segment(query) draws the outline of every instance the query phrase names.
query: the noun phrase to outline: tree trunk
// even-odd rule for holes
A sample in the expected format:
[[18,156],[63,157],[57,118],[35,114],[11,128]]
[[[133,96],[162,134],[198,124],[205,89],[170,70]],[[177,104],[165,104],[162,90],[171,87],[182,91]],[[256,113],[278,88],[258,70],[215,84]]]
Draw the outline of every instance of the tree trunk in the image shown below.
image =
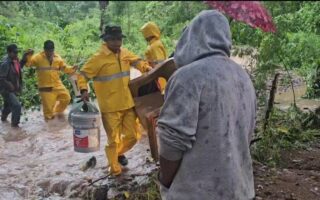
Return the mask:
[[127,2],[127,18],[128,32],[128,37],[130,37],[131,22],[130,17],[130,4],[129,6],[130,2]]
[[272,87],[271,87],[269,99],[267,107],[267,111],[266,111],[264,124],[263,128],[264,132],[267,126],[268,126],[268,122],[269,120],[270,114],[272,111],[274,104],[275,94],[276,94],[278,78],[280,74],[278,73],[276,73],[274,79],[272,83]]
[[100,9],[101,13],[100,18],[100,25],[99,29],[101,33],[102,35],[103,33],[104,23],[104,19],[105,11],[107,7],[109,2],[107,1],[99,1]]

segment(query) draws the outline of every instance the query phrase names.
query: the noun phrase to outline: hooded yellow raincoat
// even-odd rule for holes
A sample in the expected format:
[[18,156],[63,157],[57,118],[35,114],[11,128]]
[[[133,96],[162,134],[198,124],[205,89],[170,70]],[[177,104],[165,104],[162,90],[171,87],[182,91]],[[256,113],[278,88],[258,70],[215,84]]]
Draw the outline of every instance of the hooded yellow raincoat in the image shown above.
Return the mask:
[[[142,26],[140,30],[142,33],[145,39],[152,37],[154,37],[148,42],[149,44],[146,51],[145,52],[145,56],[150,65],[153,67],[157,64],[162,62],[167,59],[167,53],[165,48],[163,44],[160,39],[161,33],[159,27],[153,22],[148,22]],[[159,82],[161,89],[163,92],[167,81],[163,78],[159,78]]]
[[43,109],[44,116],[46,120],[53,118],[56,113],[62,113],[66,108],[70,102],[71,98],[69,92],[62,83],[60,79],[60,75],[61,71],[68,74],[74,73],[75,71],[74,69],[69,67],[58,54],[54,53],[53,62],[50,64],[44,52],[42,52],[32,56],[28,56],[27,60],[26,67],[35,67],[37,72],[38,82],[38,86],[41,98]]
[[108,137],[108,143],[105,149],[112,174],[117,175],[121,173],[121,168],[118,162],[118,156],[123,154],[134,146],[139,138],[140,134],[137,129],[136,115],[133,109],[134,103],[130,90],[128,86],[130,78],[130,66],[134,66],[143,72],[149,66],[147,62],[143,61],[137,56],[125,48],[121,48],[120,54],[116,54],[109,50],[105,42],[99,51],[89,59],[89,61],[81,68],[78,80],[79,90],[87,89],[87,83],[89,79],[93,79],[93,85],[96,95],[98,103],[102,116],[102,121]]

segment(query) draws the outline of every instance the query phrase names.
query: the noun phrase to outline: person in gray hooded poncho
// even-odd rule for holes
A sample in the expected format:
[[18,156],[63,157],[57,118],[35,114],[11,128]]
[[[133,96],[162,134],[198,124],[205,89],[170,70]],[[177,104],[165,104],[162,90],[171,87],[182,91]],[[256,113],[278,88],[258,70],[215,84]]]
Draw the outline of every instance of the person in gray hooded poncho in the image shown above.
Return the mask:
[[226,18],[219,12],[212,10],[200,12],[183,33],[176,47],[174,59],[178,69],[171,77],[166,88],[165,101],[159,117],[157,130],[160,146],[160,167],[159,180],[161,184],[161,195],[163,199],[172,200],[244,200],[253,199],[255,195],[254,188],[252,164],[249,147],[251,136],[255,128],[256,105],[256,99],[253,85],[249,77],[241,67],[230,59],[231,39],[230,27]]

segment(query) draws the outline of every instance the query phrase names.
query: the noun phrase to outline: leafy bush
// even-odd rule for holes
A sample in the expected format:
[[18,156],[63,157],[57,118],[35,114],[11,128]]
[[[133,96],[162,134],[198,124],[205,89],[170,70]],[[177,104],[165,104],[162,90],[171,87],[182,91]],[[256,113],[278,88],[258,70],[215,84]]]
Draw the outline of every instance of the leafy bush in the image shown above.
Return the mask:
[[253,157],[259,161],[274,166],[278,164],[280,160],[280,154],[281,150],[286,149],[292,149],[303,148],[307,147],[310,142],[314,141],[318,133],[318,128],[320,127],[315,127],[314,124],[310,123],[309,122],[317,118],[311,113],[305,113],[299,110],[297,107],[291,106],[286,112],[276,109],[274,109],[271,116],[269,120],[269,125],[264,132],[260,130],[258,135],[261,139],[253,145]]

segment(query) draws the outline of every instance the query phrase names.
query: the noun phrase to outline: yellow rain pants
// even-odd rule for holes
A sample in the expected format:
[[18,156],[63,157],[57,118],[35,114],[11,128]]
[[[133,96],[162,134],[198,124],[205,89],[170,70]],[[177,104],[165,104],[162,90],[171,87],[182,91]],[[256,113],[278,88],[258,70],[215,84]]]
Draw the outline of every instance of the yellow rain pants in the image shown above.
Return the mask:
[[102,121],[108,137],[108,141],[105,150],[107,158],[109,162],[110,168],[110,172],[114,175],[118,175],[122,172],[120,164],[118,162],[118,155],[122,155],[132,148],[140,138],[141,134],[138,129],[136,121],[137,117],[133,109],[127,109],[127,110],[115,112],[106,113],[102,113]]
[[40,90],[40,95],[43,107],[43,111],[44,117],[47,121],[48,120],[52,119],[55,115],[63,112],[66,108],[70,102],[71,98],[69,93],[68,90],[64,89],[53,89],[52,91],[48,92],[43,91],[42,93]]
[[93,79],[93,84],[100,111],[101,111],[103,124],[108,138],[108,142],[105,149],[110,169],[111,174],[118,175],[121,173],[121,168],[118,162],[118,156],[123,154],[132,148],[136,143],[140,136],[140,132],[137,130],[136,115],[133,109],[134,103],[129,87],[130,73],[130,66],[134,66],[142,72],[145,71],[148,66],[147,62],[142,60],[137,56],[125,48],[121,48],[120,54],[115,54],[107,47],[106,43],[103,43],[100,50],[88,60],[88,62],[82,67],[81,72],[78,77],[78,85],[80,89],[88,89],[87,86],[89,79]]
[[44,52],[40,52],[40,53],[27,57],[27,62],[25,66],[28,67],[33,67],[36,69],[38,81],[38,86],[43,108],[43,113],[46,120],[52,119],[56,113],[62,113],[66,108],[69,103],[71,98],[69,92],[65,87],[62,82],[60,78],[61,72],[68,74],[72,74],[76,70],[66,64],[59,54],[55,53],[54,54],[52,63],[50,64]]

